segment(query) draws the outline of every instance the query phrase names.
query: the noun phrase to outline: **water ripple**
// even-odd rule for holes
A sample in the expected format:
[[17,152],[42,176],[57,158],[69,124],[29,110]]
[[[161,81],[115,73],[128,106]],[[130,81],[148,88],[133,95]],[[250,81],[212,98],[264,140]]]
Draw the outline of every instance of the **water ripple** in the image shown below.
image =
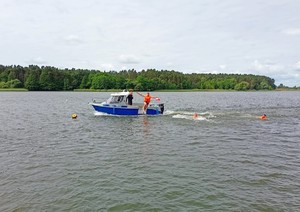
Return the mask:
[[[30,92],[26,93],[1,93],[0,130],[0,211],[7,211],[297,211],[299,207],[300,179],[300,150],[299,146],[300,118],[300,95],[296,92],[243,92],[217,93],[213,92],[173,93],[160,93],[161,98],[168,101],[167,115],[159,117],[133,117],[94,116],[92,110],[86,103],[96,95],[104,96],[108,93],[57,93]],[[267,113],[269,118],[266,122],[258,119],[261,113]],[[191,117],[196,112],[203,117],[200,121]],[[79,115],[77,120],[72,120],[70,115],[75,112]],[[20,108],[20,100],[24,106]]]

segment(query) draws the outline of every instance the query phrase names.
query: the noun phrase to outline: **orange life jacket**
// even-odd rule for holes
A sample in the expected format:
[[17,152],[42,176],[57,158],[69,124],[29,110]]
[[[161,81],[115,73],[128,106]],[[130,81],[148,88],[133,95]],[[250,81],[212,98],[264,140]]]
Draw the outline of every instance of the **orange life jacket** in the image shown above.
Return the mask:
[[150,103],[151,99],[151,96],[150,95],[146,95],[145,97],[144,95],[144,102],[149,103]]
[[260,119],[265,120],[267,119],[267,116],[264,116],[264,115],[260,117]]

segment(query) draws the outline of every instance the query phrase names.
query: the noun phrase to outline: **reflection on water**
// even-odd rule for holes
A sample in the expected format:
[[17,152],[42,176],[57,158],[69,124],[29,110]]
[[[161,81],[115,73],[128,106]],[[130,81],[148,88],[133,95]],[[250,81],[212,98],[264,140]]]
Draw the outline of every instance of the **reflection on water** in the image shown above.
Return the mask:
[[142,117],[143,121],[143,128],[144,136],[146,139],[149,135],[150,136],[151,133],[149,127],[149,120],[147,116],[144,116]]

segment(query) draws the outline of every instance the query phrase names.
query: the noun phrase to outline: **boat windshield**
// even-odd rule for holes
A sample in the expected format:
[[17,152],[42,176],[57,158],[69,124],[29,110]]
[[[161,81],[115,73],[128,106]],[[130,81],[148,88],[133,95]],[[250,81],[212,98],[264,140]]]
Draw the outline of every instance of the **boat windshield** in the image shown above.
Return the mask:
[[107,103],[119,103],[123,101],[125,96],[112,96],[108,99]]

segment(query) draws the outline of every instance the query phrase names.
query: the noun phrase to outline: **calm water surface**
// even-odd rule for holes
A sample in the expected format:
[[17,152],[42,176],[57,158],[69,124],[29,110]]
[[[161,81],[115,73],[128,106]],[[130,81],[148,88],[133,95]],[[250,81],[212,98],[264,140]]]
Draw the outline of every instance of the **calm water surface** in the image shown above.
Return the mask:
[[[41,92],[27,92],[21,93],[0,92],[0,211],[300,211],[300,92],[206,92],[184,93],[156,93],[165,104],[166,113],[159,117],[119,117],[96,115],[88,104],[93,98],[106,99],[109,93]],[[268,120],[264,121],[257,119],[263,112],[269,116]],[[78,119],[71,120],[72,113],[78,113]],[[198,119],[191,118],[196,111],[199,115]],[[143,100],[135,94],[134,101]]]

